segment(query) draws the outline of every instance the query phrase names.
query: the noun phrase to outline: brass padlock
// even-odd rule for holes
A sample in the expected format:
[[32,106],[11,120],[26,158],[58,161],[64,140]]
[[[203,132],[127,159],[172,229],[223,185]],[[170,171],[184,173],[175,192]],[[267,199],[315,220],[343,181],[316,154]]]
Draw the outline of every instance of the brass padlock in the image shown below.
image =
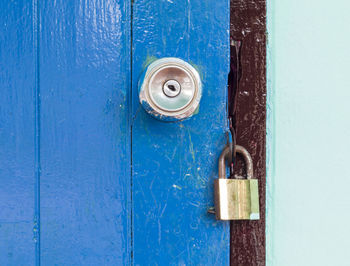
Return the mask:
[[232,152],[229,146],[226,146],[219,158],[219,179],[214,180],[215,198],[215,209],[216,219],[221,220],[259,220],[259,203],[258,180],[253,178],[253,164],[252,159],[248,151],[243,146],[236,145],[236,152],[242,155],[245,161],[247,177],[247,179],[241,179],[244,177],[235,176],[235,179],[226,179],[226,161],[231,161]]

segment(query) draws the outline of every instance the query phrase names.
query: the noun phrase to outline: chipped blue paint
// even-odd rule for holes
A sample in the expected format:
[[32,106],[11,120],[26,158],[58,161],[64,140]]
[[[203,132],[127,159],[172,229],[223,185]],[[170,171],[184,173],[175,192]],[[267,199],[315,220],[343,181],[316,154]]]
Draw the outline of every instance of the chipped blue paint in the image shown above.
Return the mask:
[[[175,1],[142,0],[134,2],[133,13],[133,123],[132,127],[133,191],[133,253],[135,265],[229,265],[229,224],[225,222],[216,222],[214,216],[207,214],[207,208],[213,205],[213,180],[217,175],[217,161],[220,153],[226,142],[225,135],[227,122],[226,115],[226,90],[229,60],[229,0],[213,1]],[[150,58],[177,57],[198,66],[201,71],[203,86],[203,93],[200,110],[196,115],[185,121],[173,123],[166,123],[156,120],[144,111],[138,101],[137,85]]]
[[[229,256],[229,223],[215,221],[214,216],[207,214],[207,208],[213,205],[213,180],[217,175],[217,159],[226,141],[226,89],[229,60],[229,1],[135,1],[133,13],[133,51],[131,47],[131,1],[113,0],[63,1],[14,1],[0,2],[1,41],[0,46],[0,144],[0,265],[142,265],[227,265]],[[154,119],[143,111],[138,101],[137,83],[144,69],[153,59],[172,55],[182,58],[199,68],[204,82],[200,112],[189,120],[176,123],[163,123]],[[131,94],[131,59],[133,66]]]
[[53,1],[2,1],[0,5],[1,40],[0,45],[0,83],[1,89],[0,130],[1,138],[0,161],[0,265],[129,265],[131,256],[130,177],[130,139],[129,108],[131,71],[130,67],[131,1],[110,0],[68,1]]

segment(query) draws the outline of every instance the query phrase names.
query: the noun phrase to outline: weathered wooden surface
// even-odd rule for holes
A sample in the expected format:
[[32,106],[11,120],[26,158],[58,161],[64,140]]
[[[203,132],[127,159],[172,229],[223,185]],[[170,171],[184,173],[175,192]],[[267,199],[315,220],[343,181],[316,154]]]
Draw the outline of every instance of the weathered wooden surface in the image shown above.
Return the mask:
[[59,1],[43,1],[39,3],[40,27],[39,42],[41,111],[40,115],[41,167],[40,189],[41,233],[41,261],[43,265],[127,265],[130,260],[130,149],[129,105],[130,85],[130,1],[99,0],[81,1]]
[[[133,11],[133,100],[132,150],[133,170],[133,251],[135,265],[229,265],[229,222],[215,221],[215,216],[207,213],[208,207],[213,206],[213,181],[218,175],[217,162],[222,149],[226,145],[227,117],[226,107],[227,99],[226,87],[229,67],[229,0],[216,0],[205,1],[199,0],[189,1],[185,0],[177,1],[141,0],[134,2]],[[166,123],[156,120],[146,113],[139,104],[137,87],[139,79],[147,64],[156,58],[169,57],[178,57],[194,65],[200,73],[203,84],[203,92],[198,114],[187,120],[175,123]]]
[[0,265],[25,265],[34,265],[38,259],[38,213],[38,170],[37,119],[37,105],[36,101],[38,93],[36,79],[36,56],[37,48],[34,29],[36,28],[35,22],[37,17],[30,1],[0,1],[0,134]]
[[0,149],[0,265],[126,265],[131,259],[130,245],[130,145],[129,103],[130,87],[130,7],[131,1],[2,1],[0,5]]
[[[234,40],[241,40],[241,46],[240,60],[241,66],[241,77],[237,88],[236,113],[236,123],[237,143],[246,147],[251,154],[254,162],[255,177],[259,179],[260,206],[261,218],[259,221],[236,221],[231,223],[231,265],[265,265],[265,184],[266,180],[265,155],[266,109],[266,9],[266,5],[265,0],[231,0],[231,38]],[[242,164],[238,163],[237,172],[242,172]]]
[[[221,149],[226,145],[227,117],[226,106],[227,100],[226,89],[229,66],[229,1],[134,1],[133,28],[131,30],[131,1],[102,1],[98,0],[80,1],[33,1],[29,3],[19,0],[1,4],[0,85],[2,92],[0,115],[1,148],[0,155],[0,265],[121,265],[136,264],[167,265],[172,264],[227,265],[229,261],[229,223],[216,221],[213,215],[207,213],[207,209],[213,205],[213,181],[217,176],[217,162]],[[156,57],[178,56],[197,67],[203,79],[203,97],[198,114],[189,120],[171,124],[162,123],[145,114],[138,105],[137,84],[145,65]],[[133,44],[131,48],[131,34],[133,30]],[[131,60],[134,69],[131,75]],[[133,127],[131,142],[131,123]]]

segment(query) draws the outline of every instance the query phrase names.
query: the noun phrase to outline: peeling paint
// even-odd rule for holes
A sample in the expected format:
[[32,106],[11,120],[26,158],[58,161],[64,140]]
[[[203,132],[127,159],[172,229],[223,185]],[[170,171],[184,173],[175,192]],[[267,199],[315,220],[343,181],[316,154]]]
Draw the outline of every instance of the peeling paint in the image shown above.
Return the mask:
[[[165,265],[229,265],[229,223],[216,222],[214,216],[207,214],[207,206],[213,206],[213,179],[217,174],[217,160],[222,148],[226,144],[227,118],[226,106],[227,96],[227,79],[229,67],[229,1],[217,1],[183,0],[174,2],[141,0],[134,3],[133,41],[133,84],[133,113],[137,110],[139,98],[137,85],[144,69],[146,58],[150,55],[160,58],[167,57],[181,58],[195,66],[199,71],[202,79],[203,89],[199,112],[194,108],[195,116],[180,122],[165,123],[156,119],[145,112],[138,112],[133,125],[133,155],[134,247],[134,264]],[[159,170],[151,168],[153,159],[161,163]],[[146,176],[140,175],[144,169],[150,169]],[[166,204],[164,212],[158,212]],[[141,105],[146,100],[143,95]]]

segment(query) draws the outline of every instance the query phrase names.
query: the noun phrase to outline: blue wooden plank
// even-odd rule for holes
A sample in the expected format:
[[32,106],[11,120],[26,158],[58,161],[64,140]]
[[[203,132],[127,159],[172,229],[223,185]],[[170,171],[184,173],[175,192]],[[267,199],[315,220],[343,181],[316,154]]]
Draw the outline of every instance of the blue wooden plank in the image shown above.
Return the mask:
[[36,22],[35,8],[30,1],[0,1],[0,89],[1,93],[0,102],[0,234],[0,265],[34,265],[36,261],[35,251],[38,244],[37,217],[36,209],[36,173],[38,161],[36,155],[37,148],[35,140],[36,134],[35,122],[36,116],[36,58],[37,50],[35,38],[35,28]]
[[[183,0],[174,1],[140,0],[133,3],[133,120],[132,133],[133,191],[133,253],[135,265],[229,265],[229,222],[216,222],[214,217],[207,213],[207,208],[213,205],[213,180],[217,175],[217,161],[220,153],[225,144],[225,132],[227,128],[226,97],[229,62],[229,0],[206,1],[196,0],[191,1]],[[166,123],[155,120],[143,111],[138,102],[137,87],[141,74],[149,62],[160,57],[178,57],[189,62],[197,68],[203,79],[203,94],[198,114],[187,121],[175,123]]]
[[130,1],[101,0],[73,1],[59,0],[55,1],[43,1],[40,7],[41,25],[40,45],[41,105],[41,160],[42,166],[41,189],[41,258],[43,265],[126,265],[130,259],[130,185],[130,132],[129,128],[130,52]]

